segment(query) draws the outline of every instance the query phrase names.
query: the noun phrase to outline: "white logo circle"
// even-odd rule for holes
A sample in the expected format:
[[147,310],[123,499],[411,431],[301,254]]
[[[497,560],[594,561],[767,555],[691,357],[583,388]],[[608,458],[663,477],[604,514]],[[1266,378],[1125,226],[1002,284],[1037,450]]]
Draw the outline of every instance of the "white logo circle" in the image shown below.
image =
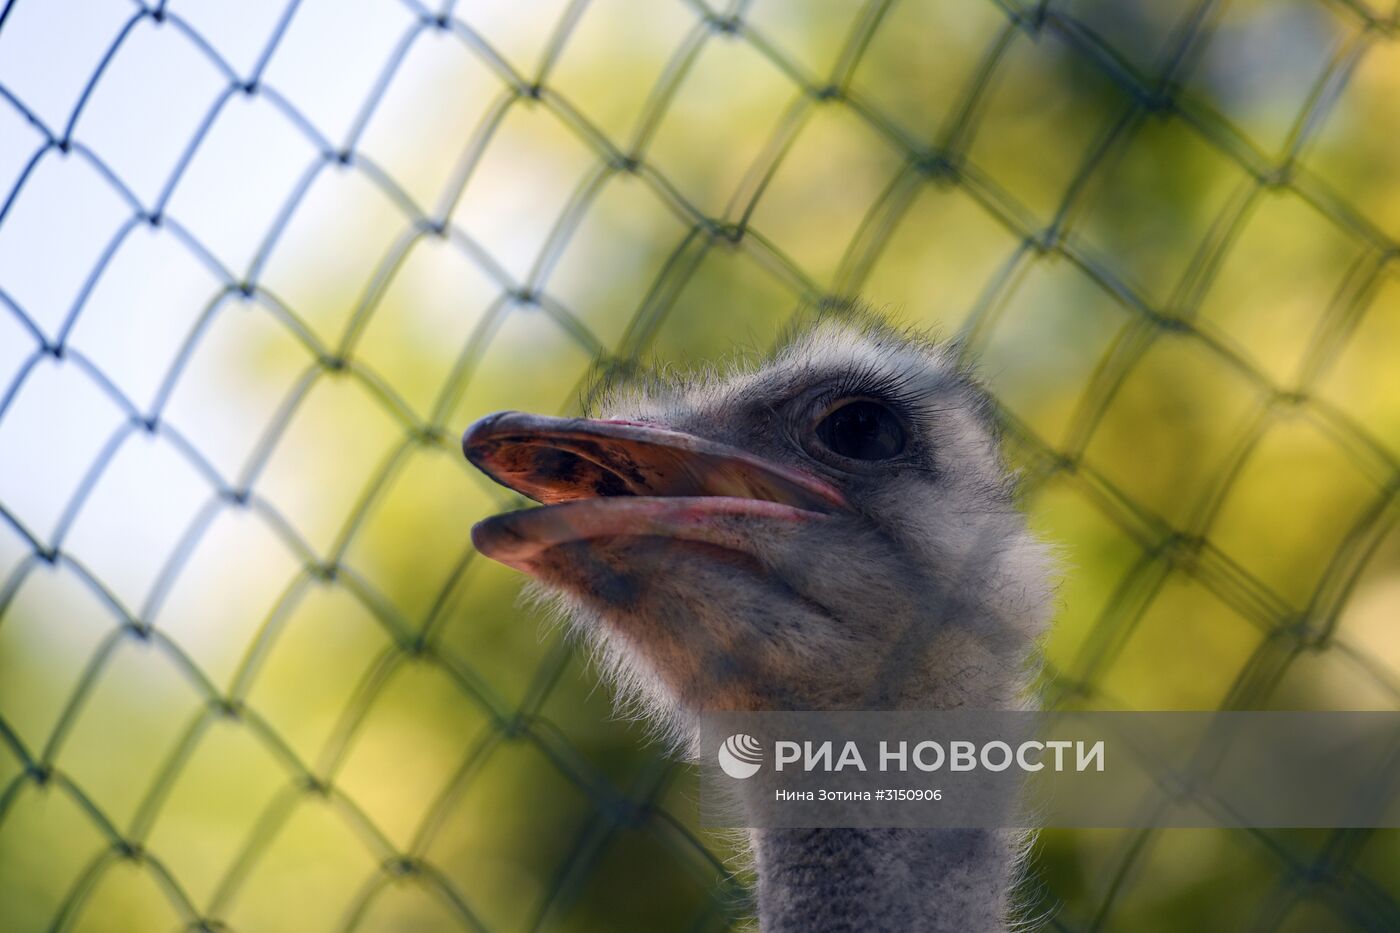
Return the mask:
[[734,779],[745,779],[754,775],[761,767],[763,758],[761,745],[758,740],[749,735],[743,733],[732,735],[721,744],[717,754],[719,763],[725,774]]

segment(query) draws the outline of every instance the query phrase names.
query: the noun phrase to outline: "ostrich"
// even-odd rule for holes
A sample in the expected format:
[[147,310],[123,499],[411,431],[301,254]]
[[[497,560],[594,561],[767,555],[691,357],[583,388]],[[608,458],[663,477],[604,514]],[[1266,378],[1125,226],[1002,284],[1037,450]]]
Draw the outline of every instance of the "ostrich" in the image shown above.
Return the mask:
[[[810,327],[790,334],[775,352],[754,364],[695,375],[652,374],[606,389],[601,419],[558,419],[505,411],[472,424],[462,440],[466,458],[493,479],[545,505],[486,519],[471,530],[480,553],[523,572],[595,648],[625,710],[641,712],[693,760],[700,710],[1025,709],[1034,645],[1050,606],[1050,558],[1012,504],[1013,481],[1000,457],[990,402],[949,344],[890,326],[861,307],[825,307]],[[1025,839],[1013,833],[976,830],[854,829],[754,829],[748,839],[757,875],[757,911],[764,932],[874,930],[994,931],[1009,927]]]

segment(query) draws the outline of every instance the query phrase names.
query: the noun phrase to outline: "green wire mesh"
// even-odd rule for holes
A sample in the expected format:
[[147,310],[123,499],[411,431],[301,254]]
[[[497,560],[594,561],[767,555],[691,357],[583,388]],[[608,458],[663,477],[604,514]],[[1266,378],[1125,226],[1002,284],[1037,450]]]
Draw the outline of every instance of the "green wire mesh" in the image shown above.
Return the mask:
[[[1049,701],[1110,709],[1400,706],[1400,509],[1400,283],[1400,14],[1378,2],[973,2],[546,4],[475,10],[471,4],[282,2],[249,9],[263,40],[231,48],[208,4],[8,1],[0,12],[0,127],[26,147],[0,191],[0,607],[0,925],[5,929],[725,929],[745,923],[748,885],[731,843],[695,826],[693,777],[616,720],[569,641],[511,603],[517,580],[473,556],[465,532],[472,520],[517,504],[465,466],[456,439],[470,419],[498,407],[575,410],[590,367],[709,359],[736,341],[761,344],[798,309],[831,296],[860,295],[964,337],[996,392],[1033,523],[1068,553],[1061,622],[1046,644]],[[1391,831],[1046,833],[1036,849],[1033,909],[1053,929],[1400,929],[1400,842]],[[209,283],[150,364],[133,370],[120,343],[83,336],[101,296],[115,290],[133,341],[157,341],[138,321],[180,263]],[[238,180],[202,168],[201,154],[232,139],[252,161],[274,142],[264,123],[302,153],[276,191],[237,191],[254,218],[193,222],[207,191]],[[59,79],[16,51],[63,38],[81,14],[92,65],[59,118],[28,101],[29,89]],[[35,510],[14,476],[45,476],[70,409],[107,412],[58,508]],[[220,364],[264,407],[237,445],[208,430],[219,400],[188,387]],[[175,528],[140,586],[117,585],[104,570],[132,527]],[[103,111],[179,126],[181,145],[166,153],[132,121],[120,160],[93,138]],[[190,115],[162,110],[161,60],[202,68],[209,99]],[[17,269],[35,263],[74,273],[70,300],[41,308]],[[68,209],[66,198],[85,199],[49,253],[35,256],[29,218]],[[338,50],[322,30],[373,9],[378,39]],[[308,73],[359,102],[333,129],[306,79]],[[146,95],[104,90],[136,58],[156,71]],[[507,170],[533,183],[509,195],[549,222],[529,227],[492,185]],[[84,527],[106,490],[142,487],[155,491],[110,505],[119,519]],[[127,249],[154,241],[170,252],[147,258],[144,279],[119,275]],[[452,58],[451,81],[404,79],[433,55]],[[223,233],[239,221],[257,226],[256,246],[239,257]],[[202,490],[184,499],[154,480],[175,471]],[[383,132],[381,114],[397,109],[422,123]],[[401,323],[437,299],[447,309],[425,325]],[[309,203],[335,223],[304,229]]]

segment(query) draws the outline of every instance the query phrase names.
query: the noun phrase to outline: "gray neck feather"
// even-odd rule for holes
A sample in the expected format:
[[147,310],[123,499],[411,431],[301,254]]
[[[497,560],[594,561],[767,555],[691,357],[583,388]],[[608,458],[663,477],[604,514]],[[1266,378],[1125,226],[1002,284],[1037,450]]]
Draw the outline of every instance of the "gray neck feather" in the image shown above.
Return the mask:
[[752,839],[758,875],[758,911],[763,933],[840,933],[844,931],[930,931],[934,933],[988,933],[1006,930],[1009,895],[1018,874],[1019,837],[1016,833],[968,829],[831,829],[754,829]]

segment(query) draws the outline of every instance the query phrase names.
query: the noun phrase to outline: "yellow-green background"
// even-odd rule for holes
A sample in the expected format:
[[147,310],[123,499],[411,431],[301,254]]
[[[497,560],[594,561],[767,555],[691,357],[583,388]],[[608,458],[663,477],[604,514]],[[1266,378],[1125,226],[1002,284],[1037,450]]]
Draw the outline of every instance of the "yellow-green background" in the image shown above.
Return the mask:
[[[0,507],[0,930],[343,930],[716,930],[743,923],[745,884],[733,846],[696,826],[694,778],[611,714],[608,690],[559,632],[516,603],[519,577],[470,553],[467,528],[513,501],[464,465],[455,440],[471,419],[500,408],[575,411],[590,366],[651,359],[689,363],[768,341],[805,301],[857,293],[900,319],[964,333],[1004,411],[1033,526],[1064,549],[1065,574],[1045,677],[1051,701],[1117,709],[1396,708],[1400,701],[1400,26],[1383,0],[1180,2],[702,2],[462,3],[443,9],[393,1],[169,5],[165,23],[131,3],[16,1],[0,23],[0,109],[16,127],[0,189],[14,204],[0,222]],[[1048,832],[1035,849],[1033,907],[1060,931],[1400,929],[1400,839],[1395,832]],[[58,275],[111,218],[74,192],[64,119],[25,108],[26,92],[92,72],[110,47],[118,49],[70,136],[135,181],[113,217],[148,214],[183,150],[155,139],[203,140],[162,207],[218,256],[189,275],[190,239],[137,222],[91,293],[45,310],[25,275]],[[251,76],[267,47],[260,83],[208,114],[221,93]],[[61,504],[86,484],[87,497],[55,546]],[[199,70],[200,36],[238,78]],[[182,111],[163,96],[174,86],[201,105]]]

